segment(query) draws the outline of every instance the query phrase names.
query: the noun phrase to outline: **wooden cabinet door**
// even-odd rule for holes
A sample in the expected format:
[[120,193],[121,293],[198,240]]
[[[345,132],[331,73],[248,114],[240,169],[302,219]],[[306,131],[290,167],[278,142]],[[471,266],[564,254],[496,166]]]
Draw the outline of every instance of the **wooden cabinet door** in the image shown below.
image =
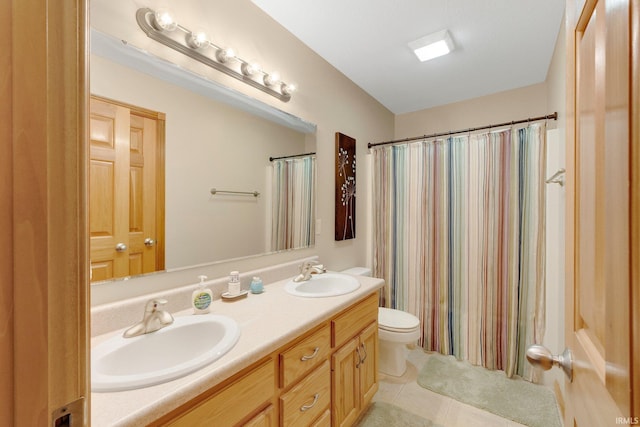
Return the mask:
[[356,337],[349,341],[341,348],[332,355],[332,412],[333,416],[332,423],[333,427],[344,426],[351,426],[356,420],[359,415],[360,405],[360,389],[357,365],[359,365],[359,357],[357,351],[359,344],[359,339]]
[[92,280],[96,281],[153,272],[164,268],[164,182],[164,165],[162,161],[164,150],[164,115],[92,96],[90,120],[90,157],[89,184],[90,204],[89,212]]
[[606,0],[582,1],[569,0],[567,4],[569,93],[567,153],[569,177],[567,190],[568,230],[567,263],[566,344],[574,353],[573,382],[567,381],[565,389],[565,425],[582,427],[638,424],[638,398],[633,399],[639,359],[632,353],[633,339],[639,333],[632,317],[637,316],[638,282],[637,276],[639,211],[637,205],[639,191],[633,173],[640,165],[632,140],[637,140],[637,113],[631,114],[630,102],[638,103],[630,95],[632,86],[638,84],[636,63],[631,72],[630,52],[638,53],[638,45],[632,47],[632,34],[638,34],[636,3],[625,0]]
[[262,411],[257,415],[244,424],[244,427],[277,427],[277,415],[273,405],[269,405],[266,409]]
[[359,338],[360,351],[362,360],[359,366],[359,376],[361,404],[360,407],[365,408],[371,401],[378,389],[378,325],[375,321],[365,329],[361,334]]

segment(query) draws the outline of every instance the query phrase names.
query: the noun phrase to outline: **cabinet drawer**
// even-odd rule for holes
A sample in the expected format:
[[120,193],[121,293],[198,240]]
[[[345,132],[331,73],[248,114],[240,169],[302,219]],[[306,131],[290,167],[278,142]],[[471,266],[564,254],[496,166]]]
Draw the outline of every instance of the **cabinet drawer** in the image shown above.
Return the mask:
[[329,409],[328,409],[316,420],[315,420],[311,427],[331,427],[331,413]]
[[373,321],[377,322],[378,312],[378,294],[374,293],[347,311],[336,317],[332,322],[332,348],[338,348],[361,331]]
[[331,349],[330,340],[330,327],[327,325],[280,354],[280,361],[281,377],[280,384],[283,389],[292,384],[309,372],[322,361],[327,359]]
[[286,426],[301,425],[309,425],[325,411],[329,408],[331,396],[330,375],[330,365],[327,359],[323,364],[305,378],[288,392],[280,397],[280,404],[282,425]]
[[241,377],[206,400],[188,412],[168,424],[172,426],[209,426],[213,425],[228,426],[235,425],[250,412],[256,409],[272,398],[275,388],[275,363],[274,359],[269,359],[250,372]]

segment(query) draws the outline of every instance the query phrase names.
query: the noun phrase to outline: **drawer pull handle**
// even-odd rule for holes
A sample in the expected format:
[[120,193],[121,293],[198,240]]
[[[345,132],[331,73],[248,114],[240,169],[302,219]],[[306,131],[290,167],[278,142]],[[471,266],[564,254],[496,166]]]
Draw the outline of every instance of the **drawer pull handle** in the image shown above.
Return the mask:
[[314,406],[317,402],[319,398],[319,393],[317,393],[314,395],[314,399],[312,403],[308,405],[303,405],[300,409],[301,412],[304,412],[314,407]]
[[312,359],[316,357],[318,353],[320,348],[319,347],[315,347],[313,354],[309,355],[303,355],[300,360],[303,361],[311,360]]

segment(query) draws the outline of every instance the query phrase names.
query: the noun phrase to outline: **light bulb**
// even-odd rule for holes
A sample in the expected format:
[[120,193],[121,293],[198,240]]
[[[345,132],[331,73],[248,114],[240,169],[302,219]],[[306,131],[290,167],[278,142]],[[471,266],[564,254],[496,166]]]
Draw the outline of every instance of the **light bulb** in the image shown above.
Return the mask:
[[157,30],[164,31],[172,31],[176,29],[177,23],[172,16],[171,12],[166,9],[160,9],[153,14],[152,24]]
[[281,93],[285,95],[292,95],[292,93],[296,91],[297,87],[296,84],[293,83],[289,84],[283,82],[281,85]]
[[187,43],[190,48],[197,49],[207,45],[207,34],[203,31],[199,31],[195,32],[190,32],[187,36]]
[[273,72],[269,74],[265,74],[263,80],[265,85],[270,86],[274,86],[278,84],[280,80],[280,76],[277,72]]
[[229,48],[224,48],[226,49],[219,49],[216,53],[216,58],[219,62],[224,63],[231,59],[235,57],[235,53],[233,49]]
[[251,76],[261,72],[261,66],[257,63],[248,63],[246,62],[241,65],[241,69],[242,73],[246,76]]

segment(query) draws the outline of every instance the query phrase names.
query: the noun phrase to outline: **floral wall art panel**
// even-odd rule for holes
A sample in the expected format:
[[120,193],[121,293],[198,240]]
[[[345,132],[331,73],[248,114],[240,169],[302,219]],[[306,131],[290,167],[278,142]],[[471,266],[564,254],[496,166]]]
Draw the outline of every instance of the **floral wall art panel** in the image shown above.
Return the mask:
[[356,222],[355,202],[356,192],[356,143],[355,139],[338,132],[336,134],[336,158],[335,181],[335,240],[339,241],[355,238]]

